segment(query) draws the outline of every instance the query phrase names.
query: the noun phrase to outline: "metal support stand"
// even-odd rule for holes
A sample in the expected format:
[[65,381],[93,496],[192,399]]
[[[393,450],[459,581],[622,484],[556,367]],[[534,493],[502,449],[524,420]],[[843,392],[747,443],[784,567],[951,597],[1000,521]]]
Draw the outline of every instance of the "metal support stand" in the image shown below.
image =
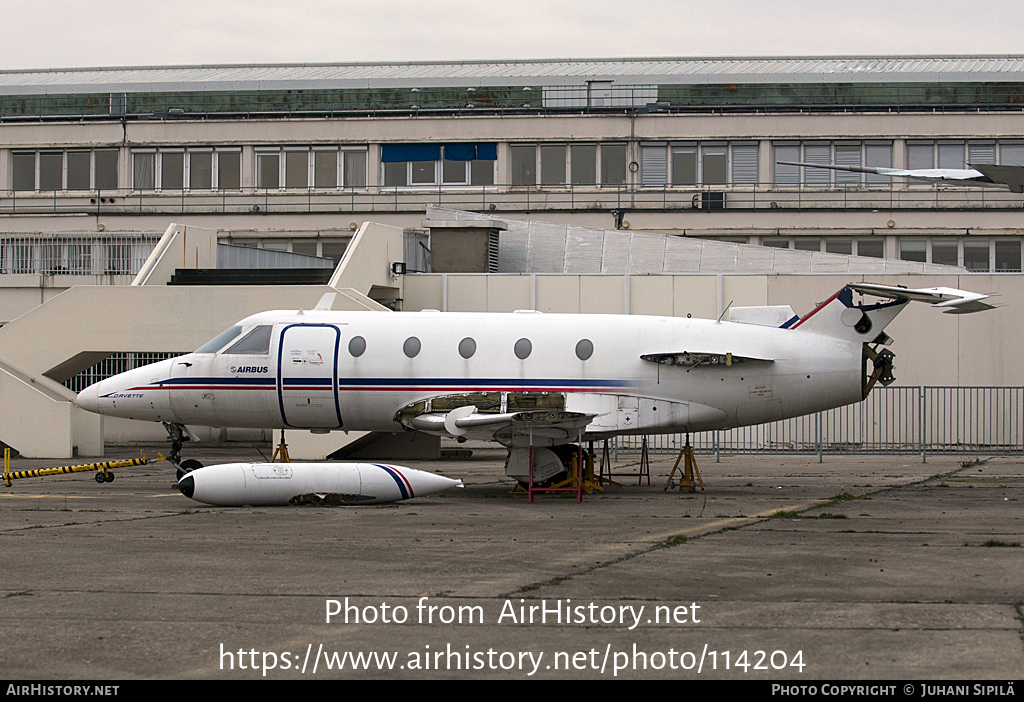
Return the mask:
[[[280,457],[280,463],[290,463],[290,458],[288,452],[287,444],[285,442],[285,432],[282,428],[280,442],[276,448],[271,459],[271,463],[277,462],[278,457]],[[532,453],[531,455],[531,472],[532,470]]]
[[608,457],[608,444],[606,439],[604,453],[602,458],[601,473],[601,482],[606,482],[619,486],[622,484],[614,482],[609,478],[614,477],[637,477],[638,481],[637,486],[642,485],[643,478],[647,477],[647,484],[650,485],[650,466],[647,436],[642,438],[642,445],[640,465],[638,472],[621,473],[615,473],[611,471],[610,459],[609,458],[608,480],[605,479],[604,462],[605,457]]
[[570,467],[570,475],[569,479],[558,484],[547,487],[535,487],[533,477],[533,447],[531,430],[530,441],[529,472],[529,479],[527,487],[528,502],[532,503],[534,493],[564,492],[575,492],[577,496],[577,502],[581,503],[585,484],[589,493],[595,484],[586,482],[582,457],[582,436],[578,436],[577,447],[577,454],[574,462]]
[[672,485],[672,480],[679,466],[680,461],[685,457],[684,468],[678,484],[679,492],[696,492],[695,483],[699,484],[701,493],[706,492],[696,463],[692,447],[689,442],[689,437],[687,434],[685,446],[678,455],[674,465],[666,483],[663,488],[663,492],[667,491]]
[[618,487],[622,487],[621,483],[617,482],[611,479],[612,469],[612,464],[609,443],[609,439],[605,439],[603,445],[603,449],[597,482],[600,485],[608,484]]

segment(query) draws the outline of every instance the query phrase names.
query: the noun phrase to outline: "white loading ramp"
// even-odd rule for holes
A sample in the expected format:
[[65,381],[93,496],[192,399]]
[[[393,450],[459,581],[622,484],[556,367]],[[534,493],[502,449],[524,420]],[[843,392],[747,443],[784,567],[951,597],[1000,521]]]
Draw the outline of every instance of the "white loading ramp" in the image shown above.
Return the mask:
[[[76,394],[60,384],[115,352],[189,352],[244,317],[270,309],[311,309],[324,293],[337,292],[334,310],[386,310],[366,295],[375,287],[401,291],[401,281],[391,275],[389,255],[402,258],[402,229],[366,222],[356,235],[328,285],[280,286],[167,286],[176,267],[215,267],[216,231],[171,224],[132,286],[75,286],[0,328],[0,441],[27,457],[65,459],[75,456],[103,456],[103,418],[76,407]],[[334,448],[345,442],[335,439]]]

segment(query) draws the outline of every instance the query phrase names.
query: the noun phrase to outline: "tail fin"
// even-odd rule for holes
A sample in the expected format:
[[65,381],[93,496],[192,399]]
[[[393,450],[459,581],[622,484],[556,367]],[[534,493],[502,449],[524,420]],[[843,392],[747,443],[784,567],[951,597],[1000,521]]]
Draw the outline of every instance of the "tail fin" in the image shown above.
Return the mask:
[[[945,308],[948,313],[960,314],[987,310],[995,307],[981,301],[989,296],[950,288],[913,289],[864,283],[850,283],[793,325],[792,328],[851,341],[872,342],[910,301],[928,302],[937,307]],[[853,292],[889,299],[888,301],[872,304],[854,302]]]
[[909,299],[900,299],[875,304],[855,303],[853,299],[853,287],[846,286],[794,324],[791,328],[851,341],[872,342],[908,303]]

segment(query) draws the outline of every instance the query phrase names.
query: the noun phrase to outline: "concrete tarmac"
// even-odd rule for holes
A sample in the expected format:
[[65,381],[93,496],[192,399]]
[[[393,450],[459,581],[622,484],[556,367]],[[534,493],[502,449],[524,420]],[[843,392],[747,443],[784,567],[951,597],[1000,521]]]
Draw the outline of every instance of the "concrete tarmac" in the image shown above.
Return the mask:
[[[502,474],[503,450],[477,449],[471,459],[402,464],[466,480],[466,489],[390,505],[351,507],[217,508],[193,502],[173,489],[173,473],[165,463],[117,470],[115,482],[99,485],[90,473],[18,480],[0,492],[2,658],[5,678],[31,680],[194,678],[209,679],[490,678],[825,680],[1024,679],[1024,521],[1024,457],[997,457],[964,467],[964,457],[824,457],[697,457],[708,492],[692,495],[661,491],[674,457],[653,457],[650,485],[627,484],[584,497],[542,496],[530,505]],[[189,448],[188,456],[207,464],[260,459],[255,451]],[[13,471],[56,465],[54,461],[14,460]],[[635,457],[621,458],[616,472],[635,470]],[[108,450],[108,458],[138,456],[130,450]]]

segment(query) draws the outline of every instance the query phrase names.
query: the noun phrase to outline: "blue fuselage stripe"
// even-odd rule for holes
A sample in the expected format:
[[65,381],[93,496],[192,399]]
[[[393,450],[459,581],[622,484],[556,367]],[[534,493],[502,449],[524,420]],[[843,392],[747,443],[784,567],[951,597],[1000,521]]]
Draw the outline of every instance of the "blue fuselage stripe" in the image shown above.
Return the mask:
[[[490,379],[448,378],[339,378],[339,389],[356,389],[361,387],[423,388],[429,387],[448,388],[470,387],[474,389],[485,388],[536,388],[540,387],[563,388],[596,389],[629,387],[632,383],[620,380],[501,378]],[[234,378],[206,377],[202,378],[176,378],[160,381],[150,385],[132,388],[133,391],[166,389],[208,390],[213,389],[256,389],[277,390],[277,378]],[[300,386],[311,389],[321,389],[329,392],[332,388],[332,378],[283,378],[283,384],[288,387]]]

